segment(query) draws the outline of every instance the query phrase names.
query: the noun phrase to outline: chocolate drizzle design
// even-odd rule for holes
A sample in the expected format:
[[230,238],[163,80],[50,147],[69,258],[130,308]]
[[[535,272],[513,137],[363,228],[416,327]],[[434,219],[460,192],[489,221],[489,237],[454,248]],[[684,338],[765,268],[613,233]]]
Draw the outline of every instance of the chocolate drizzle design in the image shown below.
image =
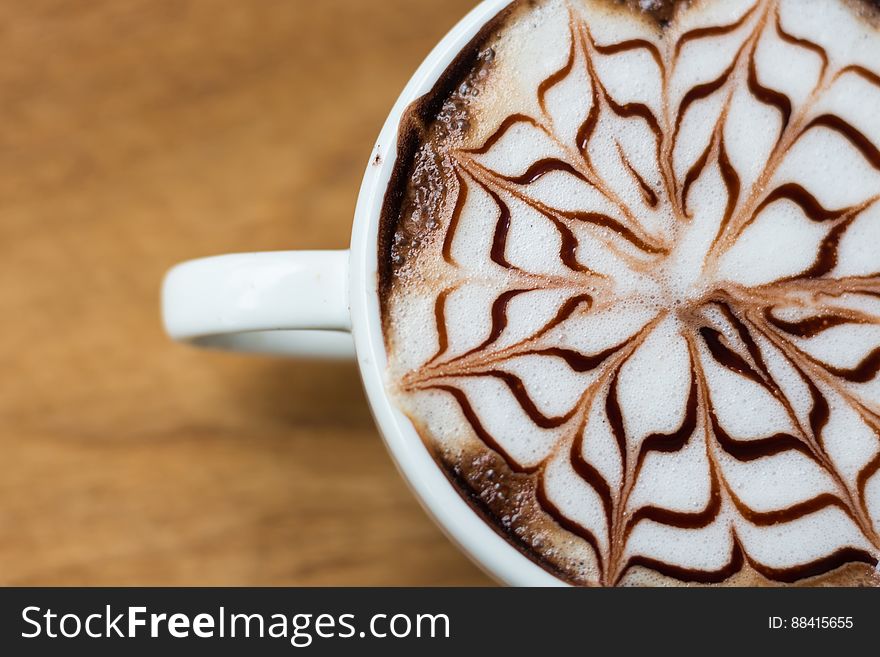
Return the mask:
[[[880,402],[876,385],[880,368],[880,342],[852,362],[833,362],[810,348],[809,342],[841,328],[880,326],[880,271],[838,275],[842,245],[852,228],[879,203],[880,185],[865,188],[862,200],[844,207],[828,207],[807,183],[779,179],[786,158],[810,135],[818,133],[839,143],[866,167],[880,174],[880,148],[868,132],[820,102],[834,85],[855,80],[880,94],[880,74],[860,64],[837,62],[824,47],[786,26],[776,0],[756,0],[731,22],[609,43],[599,41],[580,13],[571,7],[565,63],[536,87],[537,114],[512,113],[478,144],[452,149],[440,171],[446,171],[435,236],[398,258],[392,275],[404,275],[423,252],[454,271],[462,267],[455,250],[470,199],[479,194],[495,207],[487,256],[503,288],[487,308],[488,334],[458,354],[451,349],[450,303],[464,285],[460,279],[425,275],[420,282],[432,291],[436,343],[431,358],[400,376],[400,396],[440,395],[452,402],[479,448],[445,449],[420,416],[413,420],[461,492],[529,556],[573,583],[609,585],[625,584],[635,572],[652,572],[676,581],[711,584],[735,581],[745,573],[762,582],[791,584],[854,567],[871,573],[880,556],[880,503],[867,499],[880,471]],[[558,337],[577,320],[607,312],[619,302],[615,279],[594,266],[582,245],[589,239],[612,251],[632,272],[650,277],[675,255],[678,237],[699,219],[694,190],[714,171],[726,196],[702,265],[699,291],[657,306],[639,329],[594,352],[576,348]],[[662,325],[674,320],[688,361],[680,417],[674,428],[636,436],[620,390],[622,371]],[[823,232],[811,260],[801,271],[755,285],[743,285],[717,276],[726,256],[750,230],[783,205]],[[795,455],[811,463],[831,482],[829,489],[779,508],[755,508],[731,481],[730,468],[760,464],[780,455]],[[842,516],[860,540],[834,546],[808,562],[783,563],[752,554],[743,527],[784,527],[824,513]],[[686,510],[632,501],[648,462],[696,447],[704,453],[708,486],[703,500]],[[722,371],[773,399],[790,426],[758,436],[740,437],[727,424],[708,371]],[[709,566],[691,566],[632,548],[632,537],[646,524],[694,532],[725,525],[726,562]],[[747,178],[733,158],[727,121],[737,92],[774,114],[777,127],[766,161],[756,177]],[[603,176],[591,149],[605,121],[641,122],[651,140],[651,170],[616,143],[619,164],[637,194],[625,199]],[[484,401],[467,386],[477,380],[496,382],[550,445],[533,458],[515,450],[485,415]],[[817,62],[818,82],[803,101],[765,82],[757,54],[760,44],[774,40]],[[656,68],[664,95],[658,104],[618,100],[597,64],[632,52],[646,55]],[[512,230],[522,212],[545,222],[558,238],[558,259],[567,274],[553,275],[529,271],[510,249]],[[587,380],[572,407],[550,412],[512,364],[522,358],[541,359]],[[668,84],[690,44],[725,38],[738,38],[738,48],[720,73],[672,98]],[[876,443],[873,456],[856,466],[841,467],[839,453],[828,446],[830,427],[843,406],[854,415]],[[520,171],[505,174],[486,163],[512,134],[529,129],[558,147],[559,156],[543,156]],[[550,111],[550,95],[580,75],[589,82],[584,116],[570,143],[561,136]],[[712,99],[722,106],[707,146],[699,148],[689,166],[676,168],[675,156],[689,112]],[[536,291],[558,291],[560,300],[551,318],[523,337],[505,341],[514,307]],[[602,521],[589,523],[547,483],[554,467],[566,467],[595,496]],[[571,181],[602,197],[605,209],[573,209],[555,207],[534,190],[550,177]],[[530,538],[530,522],[547,536],[570,536],[587,546],[595,565],[581,569]],[[595,463],[588,446],[599,429],[609,434],[619,475]],[[522,524],[498,518],[508,508],[489,493],[503,475],[510,497],[517,493]],[[672,234],[647,226],[639,217],[661,208],[676,219]],[[395,204],[393,229],[412,209]],[[386,297],[386,330],[393,359],[395,348]],[[806,405],[795,400],[794,389],[805,390]],[[396,293],[393,283],[382,281],[389,297]]]

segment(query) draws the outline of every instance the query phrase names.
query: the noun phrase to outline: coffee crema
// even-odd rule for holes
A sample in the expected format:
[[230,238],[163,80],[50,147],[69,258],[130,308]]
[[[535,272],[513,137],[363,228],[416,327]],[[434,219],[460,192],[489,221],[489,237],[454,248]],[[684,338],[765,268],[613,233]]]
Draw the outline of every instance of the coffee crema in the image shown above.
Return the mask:
[[513,3],[476,36],[430,94],[410,108],[401,129],[398,159],[384,208],[379,249],[380,283],[390,391],[455,487],[477,512],[522,553],[566,581],[583,585],[724,584],[877,584],[880,549],[880,37],[874,3],[851,0],[741,0],[677,2],[590,0],[523,0]]

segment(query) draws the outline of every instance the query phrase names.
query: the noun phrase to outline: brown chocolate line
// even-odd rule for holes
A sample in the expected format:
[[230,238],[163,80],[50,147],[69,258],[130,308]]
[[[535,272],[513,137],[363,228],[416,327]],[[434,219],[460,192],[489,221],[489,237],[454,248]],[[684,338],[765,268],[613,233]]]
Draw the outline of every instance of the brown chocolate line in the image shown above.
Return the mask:
[[772,581],[783,583],[792,584],[802,580],[828,573],[850,563],[864,563],[875,567],[878,562],[877,557],[863,550],[852,547],[844,547],[827,556],[805,564],[787,568],[773,568],[750,559],[750,565],[760,574]]
[[701,155],[688,171],[682,186],[681,199],[682,205],[687,213],[688,198],[691,187],[699,178],[702,173],[705,169],[713,147],[714,137],[713,137]]
[[814,316],[795,322],[790,322],[774,317],[772,308],[767,308],[763,314],[767,322],[786,333],[802,338],[811,338],[825,331],[838,326],[855,323],[856,321],[843,315],[833,314],[822,314]]
[[510,129],[516,125],[524,123],[529,124],[538,129],[542,129],[541,125],[533,118],[523,114],[513,114],[505,119],[499,127],[486,141],[481,147],[474,149],[465,149],[463,152],[476,155],[482,155],[488,153],[497,142],[501,140]]
[[855,65],[849,65],[840,70],[838,77],[845,74],[850,73],[856,74],[875,86],[880,87],[880,75],[877,74],[863,66]]
[[716,570],[701,570],[679,566],[641,555],[635,555],[629,558],[626,564],[616,579],[615,584],[619,584],[630,570],[636,567],[641,567],[649,569],[682,582],[704,584],[718,584],[727,580],[742,570],[745,563],[744,553],[738,539],[734,536],[731,554],[727,564]]
[[755,59],[755,53],[753,51],[749,61],[748,74],[748,86],[751,93],[758,101],[766,105],[774,107],[781,113],[782,121],[779,136],[781,138],[790,122],[792,113],[792,103],[788,96],[778,91],[762,85],[759,80]]
[[673,134],[672,143],[676,144],[678,140],[678,136],[685,116],[691,105],[710,96],[723,87],[735,69],[738,55],[731,64],[719,77],[714,80],[695,86],[686,93],[679,106],[674,127]]
[[493,235],[493,240],[491,250],[491,260],[505,269],[513,269],[514,267],[506,258],[507,241],[511,224],[511,220],[512,216],[509,207],[501,199],[498,193],[487,188],[484,188],[496,204],[500,212]]
[[868,483],[880,470],[880,452],[872,460],[867,463],[857,475],[856,486],[859,498],[859,502],[866,517],[870,519],[870,514],[868,510],[865,492]]
[[593,46],[597,52],[603,55],[610,56],[624,52],[628,52],[634,50],[646,50],[656,63],[661,73],[661,77],[665,79],[666,73],[665,67],[662,56],[657,46],[653,43],[644,39],[630,39],[621,42],[604,45],[594,43]]
[[556,316],[540,329],[535,337],[539,337],[554,329],[570,318],[580,306],[586,305],[588,309],[592,307],[593,301],[592,296],[585,294],[581,294],[568,299],[560,308]]
[[515,298],[523,294],[533,291],[528,289],[515,289],[503,293],[497,297],[493,304],[491,311],[491,318],[492,324],[489,336],[478,346],[462,355],[457,360],[463,359],[486,349],[498,340],[506,329],[508,325],[507,309],[510,302]]
[[458,376],[474,378],[490,377],[502,381],[508,388],[522,410],[536,426],[542,429],[556,429],[569,422],[578,409],[577,405],[565,415],[552,417],[544,415],[530,397],[523,381],[517,375],[501,370],[490,370],[488,371],[467,373]]
[[725,210],[715,241],[716,242],[724,235],[738,205],[741,192],[741,182],[738,174],[729,159],[725,144],[725,140],[722,127],[719,139],[719,146],[718,161],[723,182],[727,191],[728,197]]
[[755,211],[752,221],[765,209],[772,204],[785,200],[789,201],[799,206],[809,220],[818,223],[822,223],[836,220],[857,209],[852,207],[835,210],[826,209],[814,196],[798,183],[786,183],[774,189],[760,204]]
[[816,442],[823,451],[825,449],[823,432],[830,419],[830,407],[826,398],[821,392],[811,378],[806,376],[799,366],[792,363],[808,387],[811,397],[812,405],[808,415],[808,419],[813,436]]
[[430,386],[426,389],[433,389],[448,393],[454,398],[477,437],[491,450],[499,455],[513,472],[520,474],[529,474],[535,472],[536,468],[524,467],[513,458],[483,426],[464,392],[453,386],[439,384]]
[[596,73],[587,43],[592,41],[587,27],[581,24],[578,31],[591,87],[591,102],[590,109],[584,123],[580,126],[576,138],[576,144],[585,162],[592,167],[591,158],[589,152],[589,143],[600,119],[601,108],[599,95],[600,89],[605,97],[608,97]]
[[607,215],[596,212],[572,211],[563,211],[557,213],[561,216],[570,220],[579,221],[603,227],[617,233],[624,239],[632,244],[638,249],[650,254],[665,254],[669,251],[660,247],[656,247],[644,241],[631,230],[619,222]]
[[576,138],[576,144],[578,149],[585,161],[589,164],[591,161],[589,154],[589,143],[598,124],[600,116],[601,107],[599,101],[597,81],[593,77],[592,82],[592,99],[590,109],[584,122],[579,129]]
[[584,458],[583,451],[584,432],[586,428],[586,423],[583,424],[573,441],[569,456],[570,464],[575,473],[591,487],[597,494],[603,507],[606,520],[606,528],[610,538],[612,534],[613,506],[613,498],[610,486],[607,481],[597,469]]
[[826,50],[817,44],[804,38],[797,37],[785,31],[781,24],[778,8],[776,14],[775,26],[777,34],[782,40],[792,45],[809,50],[818,55],[822,61],[822,67],[820,77],[824,76],[829,64],[829,59]]
[[605,90],[604,94],[609,106],[615,114],[622,118],[628,119],[633,118],[639,118],[645,121],[650,129],[653,133],[657,144],[661,144],[663,139],[663,132],[658,120],[648,106],[642,103],[633,102],[624,104],[619,104]]
[[599,542],[594,533],[579,523],[567,517],[550,499],[546,490],[545,477],[542,473],[536,486],[536,500],[541,509],[551,517],[560,527],[584,540],[592,549],[596,557],[601,577],[604,579],[604,562]]
[[588,272],[592,270],[580,263],[577,257],[577,252],[580,246],[580,242],[574,234],[564,223],[553,217],[549,218],[560,235],[561,240],[560,249],[560,259],[567,268],[573,271],[580,272]]
[[731,437],[721,426],[716,416],[714,408],[710,408],[710,418],[713,434],[720,447],[733,458],[741,462],[750,462],[777,455],[789,451],[798,451],[814,461],[815,457],[804,443],[795,436],[785,433],[779,433],[766,438],[751,440],[738,440]]
[[639,186],[643,197],[648,206],[655,209],[659,203],[659,198],[657,194],[632,165],[629,160],[625,155],[619,143],[617,145],[619,155],[624,165]]
[[[736,331],[740,339],[745,345],[748,352],[761,374],[765,376],[767,381],[772,381],[772,377],[763,357],[762,353],[747,327],[726,302],[716,300],[716,304]],[[774,382],[772,387],[777,387]]]
[[634,480],[636,480],[648,455],[653,452],[669,454],[681,451],[688,443],[696,430],[698,409],[699,392],[696,374],[692,366],[691,371],[691,385],[685,407],[684,417],[681,424],[677,430],[669,434],[655,433],[647,436],[642,442],[636,462]]
[[735,22],[724,26],[713,26],[694,29],[684,34],[677,42],[674,51],[674,57],[677,59],[680,55],[681,51],[687,43],[706,38],[726,35],[731,33],[742,27],[755,11],[760,3],[758,1]]
[[813,128],[823,127],[836,132],[848,140],[861,153],[874,169],[880,170],[880,150],[860,131],[839,116],[832,114],[824,114],[813,119],[801,132],[801,136]]
[[468,196],[468,188],[463,177],[456,166],[455,171],[455,175],[458,185],[458,193],[455,206],[445,235],[442,250],[443,257],[446,262],[451,265],[457,265],[452,255],[452,250],[454,239]]
[[612,380],[606,397],[605,410],[612,433],[616,441],[619,450],[623,472],[627,473],[628,452],[626,428],[621,408],[618,401],[617,392],[620,371],[618,368]]
[[742,517],[752,524],[758,527],[767,527],[792,522],[831,507],[835,507],[843,511],[850,519],[855,520],[852,511],[836,495],[825,493],[783,509],[765,512],[756,511],[748,506],[737,496],[731,490],[730,495],[733,503]]
[[446,303],[450,294],[454,291],[454,288],[449,288],[442,291],[438,296],[434,309],[435,319],[438,335],[438,350],[428,363],[432,363],[441,357],[448,349],[449,344],[448,337],[448,330],[445,317],[445,311]]
[[555,172],[563,172],[573,176],[592,186],[592,183],[579,171],[572,165],[557,158],[546,158],[538,161],[533,164],[522,174],[518,176],[501,176],[502,179],[508,182],[519,185],[530,185],[546,175]]
[[867,383],[873,380],[880,371],[880,347],[877,347],[853,368],[839,368],[823,363],[830,373],[853,383]]
[[814,264],[802,273],[791,277],[787,280],[804,279],[813,279],[820,278],[831,272],[837,265],[839,244],[845,233],[855,220],[858,215],[854,215],[841,222],[832,229],[820,244]]
[[537,355],[563,359],[571,369],[578,373],[583,373],[595,370],[614,354],[618,352],[630,342],[629,341],[594,355],[586,355],[576,351],[556,347],[525,352],[524,355]]
[[[600,90],[606,102],[612,111],[620,117],[625,119],[639,118],[645,121],[655,137],[656,149],[656,156],[658,169],[662,169],[660,158],[660,151],[663,140],[663,132],[659,122],[649,107],[642,103],[632,103],[620,104],[612,97],[596,74],[586,46],[587,41],[596,48],[588,29],[585,28],[583,34],[585,55],[587,59],[589,73],[593,88],[593,105],[586,123],[582,127],[578,135],[578,145],[588,164],[591,160],[586,152],[589,138],[596,127],[594,121],[598,120],[598,114],[593,118],[593,109],[597,107],[597,99],[596,89]],[[587,135],[583,138],[581,134],[586,127],[590,124]]]
[[547,113],[546,104],[546,94],[554,87],[564,80],[571,72],[574,66],[576,50],[575,49],[575,38],[574,31],[570,29],[571,39],[571,43],[568,60],[564,67],[553,74],[541,83],[538,88],[538,99],[541,109],[545,114]]
[[725,368],[743,376],[766,388],[766,383],[757,371],[749,365],[743,357],[724,344],[721,333],[710,327],[701,327],[699,332],[714,359]]
[[637,525],[644,521],[651,521],[662,525],[679,529],[697,530],[706,528],[713,524],[720,514],[722,506],[722,499],[719,481],[714,469],[710,465],[711,477],[711,484],[709,497],[703,510],[692,512],[680,512],[654,506],[641,507],[633,513],[627,523],[623,540],[627,540]]

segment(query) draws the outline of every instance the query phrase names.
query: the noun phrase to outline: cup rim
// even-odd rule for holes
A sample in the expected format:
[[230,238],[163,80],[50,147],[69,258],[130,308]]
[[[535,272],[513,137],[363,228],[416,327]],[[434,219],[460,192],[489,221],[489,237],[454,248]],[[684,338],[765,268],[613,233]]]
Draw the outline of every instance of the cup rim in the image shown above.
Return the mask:
[[360,372],[373,414],[388,450],[405,480],[421,504],[450,539],[483,570],[500,582],[514,586],[561,586],[565,583],[530,559],[505,539],[470,507],[439,468],[412,423],[395,405],[386,391],[386,369],[387,361],[378,296],[378,228],[386,190],[397,161],[398,132],[405,110],[414,102],[432,89],[456,57],[490,20],[511,4],[511,0],[484,0],[458,23],[437,45],[413,75],[391,111],[376,143],[359,194],[352,235],[349,291],[353,333]]

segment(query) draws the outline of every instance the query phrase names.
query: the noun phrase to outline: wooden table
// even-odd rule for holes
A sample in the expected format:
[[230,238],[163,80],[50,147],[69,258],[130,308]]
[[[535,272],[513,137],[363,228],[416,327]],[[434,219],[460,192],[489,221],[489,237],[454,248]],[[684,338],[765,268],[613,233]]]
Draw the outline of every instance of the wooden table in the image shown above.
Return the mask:
[[426,517],[395,471],[374,427],[352,364],[313,364],[200,353],[168,343],[159,326],[158,287],[164,270],[181,259],[234,251],[340,247],[346,244],[360,179],[381,123],[410,74],[440,36],[475,3],[471,0],[98,0],[86,3],[34,0],[0,4],[0,301],[3,311],[0,404],[0,585],[484,585],[490,582],[451,545]]

